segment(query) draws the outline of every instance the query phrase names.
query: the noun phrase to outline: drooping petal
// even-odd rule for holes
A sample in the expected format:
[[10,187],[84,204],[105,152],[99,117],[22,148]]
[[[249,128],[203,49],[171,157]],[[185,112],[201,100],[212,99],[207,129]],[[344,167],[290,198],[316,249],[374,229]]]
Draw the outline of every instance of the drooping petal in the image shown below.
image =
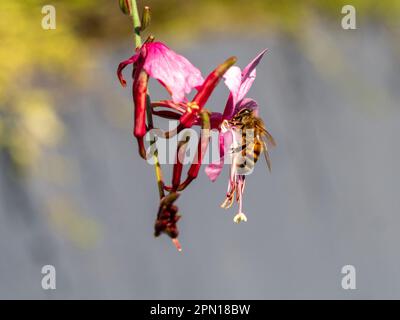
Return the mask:
[[148,74],[159,81],[168,91],[171,94],[173,102],[178,103],[184,101],[185,95],[191,92],[192,89],[201,86],[204,81],[200,71],[195,67],[184,57],[176,53],[160,42],[153,42],[142,45],[146,48],[146,57],[143,67]]
[[126,60],[121,62],[118,67],[117,71],[117,75],[120,82],[123,87],[127,86],[126,85],[126,81],[123,76],[122,72],[125,67],[130,64],[132,64],[136,62],[139,56],[139,54],[136,54]]
[[[233,135],[232,130],[228,130],[228,131],[221,133],[220,134],[220,139],[219,143],[220,149],[220,157],[223,158],[225,157],[229,150],[232,145],[233,141]],[[221,137],[222,135],[222,139]]]
[[134,136],[137,138],[139,147],[139,152],[142,158],[146,159],[146,150],[145,150],[143,137],[144,137],[147,131],[146,124],[146,115],[147,97],[148,75],[145,71],[141,70],[136,70],[139,72],[135,72],[135,76],[132,89],[133,93],[134,107]]
[[232,131],[228,131],[223,133],[221,131],[219,134],[219,148],[220,158],[218,163],[212,163],[208,165],[205,169],[206,174],[213,183],[219,176],[223,168],[225,155],[229,150],[232,144]]
[[219,163],[215,164],[210,164],[205,168],[205,172],[206,174],[212,182],[216,181],[216,180],[220,174],[223,168],[223,163],[221,160]]

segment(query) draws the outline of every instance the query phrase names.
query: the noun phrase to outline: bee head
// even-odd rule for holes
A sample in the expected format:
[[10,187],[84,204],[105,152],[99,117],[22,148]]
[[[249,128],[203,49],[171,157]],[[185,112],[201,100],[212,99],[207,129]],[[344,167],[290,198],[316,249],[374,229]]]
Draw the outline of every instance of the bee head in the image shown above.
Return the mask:
[[232,125],[235,125],[242,124],[247,121],[254,117],[253,110],[246,108],[244,108],[239,111],[239,112],[235,114],[231,120],[228,122]]

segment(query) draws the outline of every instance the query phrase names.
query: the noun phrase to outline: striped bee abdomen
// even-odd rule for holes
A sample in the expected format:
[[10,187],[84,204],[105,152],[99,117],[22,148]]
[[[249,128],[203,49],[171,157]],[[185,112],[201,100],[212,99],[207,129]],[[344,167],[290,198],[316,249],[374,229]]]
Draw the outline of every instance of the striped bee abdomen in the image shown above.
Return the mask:
[[246,174],[251,173],[262,151],[263,145],[261,141],[256,137],[246,140],[246,136],[244,133],[242,136],[242,145],[236,149],[238,155],[241,155],[237,159],[236,167],[240,174]]

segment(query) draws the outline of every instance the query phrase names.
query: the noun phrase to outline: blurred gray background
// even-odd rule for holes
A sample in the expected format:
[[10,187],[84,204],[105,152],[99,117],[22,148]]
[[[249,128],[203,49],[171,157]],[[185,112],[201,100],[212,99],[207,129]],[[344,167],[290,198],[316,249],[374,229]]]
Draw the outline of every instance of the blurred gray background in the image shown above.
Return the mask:
[[[153,168],[139,158],[136,144],[131,135],[132,111],[130,89],[121,89],[115,75],[117,63],[130,55],[132,49],[129,41],[119,41],[116,45],[91,52],[94,63],[88,68],[86,85],[64,88],[63,83],[42,85],[57,96],[55,104],[66,132],[62,142],[45,150],[29,176],[14,174],[12,161],[7,153],[1,153],[0,168],[0,298],[76,299],[360,299],[400,298],[400,254],[398,250],[400,223],[399,138],[400,110],[398,105],[400,76],[398,40],[380,23],[359,24],[357,30],[343,30],[338,19],[337,24],[318,21],[298,38],[278,32],[246,37],[218,34],[195,38],[192,42],[178,42],[171,37],[168,44],[202,70],[204,75],[227,57],[236,54],[239,67],[244,67],[262,48],[269,47],[269,52],[257,69],[257,79],[249,95],[260,103],[262,116],[279,145],[271,153],[273,169],[270,175],[262,159],[247,181],[244,206],[249,222],[237,225],[231,221],[236,209],[225,211],[219,208],[226,191],[228,166],[218,182],[210,183],[202,170],[200,176],[182,195],[178,202],[182,217],[180,222],[182,253],[177,252],[166,235],[153,238],[153,225],[158,206],[158,198]],[[45,291],[41,287],[41,267],[48,264],[54,265],[57,273],[57,289]],[[354,265],[357,272],[357,290],[343,290],[341,268],[348,264]],[[228,92],[222,82],[208,105],[209,109],[222,111]],[[153,82],[151,91],[154,96],[165,97],[163,89]]]

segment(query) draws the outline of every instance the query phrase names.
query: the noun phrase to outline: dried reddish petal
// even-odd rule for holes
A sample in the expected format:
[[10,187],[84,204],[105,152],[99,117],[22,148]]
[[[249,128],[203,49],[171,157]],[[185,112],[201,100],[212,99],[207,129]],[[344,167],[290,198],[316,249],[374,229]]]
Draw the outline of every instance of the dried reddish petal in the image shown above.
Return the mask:
[[132,64],[136,62],[139,56],[139,54],[136,54],[126,60],[121,62],[118,67],[117,71],[117,75],[120,82],[123,87],[127,86],[126,85],[126,81],[123,76],[122,72],[125,67],[130,64]]
[[165,233],[173,239],[177,238],[179,234],[179,231],[177,227],[177,223],[181,217],[178,213],[178,207],[173,204],[180,195],[177,193],[171,193],[165,197],[161,200],[156,222],[155,223],[155,236],[158,237],[161,233]]

